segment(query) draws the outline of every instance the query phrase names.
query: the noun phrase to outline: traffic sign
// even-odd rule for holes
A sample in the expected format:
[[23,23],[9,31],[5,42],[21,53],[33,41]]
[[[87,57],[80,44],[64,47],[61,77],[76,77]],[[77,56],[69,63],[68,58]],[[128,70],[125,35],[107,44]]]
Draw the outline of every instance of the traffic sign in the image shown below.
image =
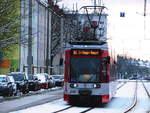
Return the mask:
[[120,12],[120,17],[125,17],[125,12]]

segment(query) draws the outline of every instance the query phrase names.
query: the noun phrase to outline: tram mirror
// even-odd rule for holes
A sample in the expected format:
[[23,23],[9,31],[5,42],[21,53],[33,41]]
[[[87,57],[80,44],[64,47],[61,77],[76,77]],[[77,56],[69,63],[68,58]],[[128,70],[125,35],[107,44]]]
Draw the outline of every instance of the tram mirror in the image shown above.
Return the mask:
[[59,65],[62,66],[63,64],[63,58],[60,58]]
[[107,63],[110,63],[110,57],[107,57]]
[[110,63],[110,57],[105,57],[107,58],[103,58],[102,61],[102,62],[108,64],[106,63]]

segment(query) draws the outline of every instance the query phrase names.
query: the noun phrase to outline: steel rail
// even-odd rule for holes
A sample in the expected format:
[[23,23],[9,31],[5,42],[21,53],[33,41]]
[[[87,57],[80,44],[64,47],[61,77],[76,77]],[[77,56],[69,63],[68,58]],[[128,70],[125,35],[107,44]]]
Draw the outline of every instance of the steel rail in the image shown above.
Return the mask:
[[122,113],[126,113],[130,111],[136,106],[137,102],[137,90],[138,82],[136,80],[136,84],[134,94],[134,98],[132,104],[131,103],[130,107],[126,108],[126,110]]
[[117,88],[117,90],[124,86],[128,81],[125,82]]
[[51,113],[58,113],[62,111],[64,111],[73,107],[74,106],[71,106],[64,108],[60,110],[53,112]]
[[141,80],[143,86],[149,98],[150,98],[150,94],[145,85],[143,81]]
[[84,111],[80,112],[81,113],[85,113],[95,108],[96,107],[92,107]]

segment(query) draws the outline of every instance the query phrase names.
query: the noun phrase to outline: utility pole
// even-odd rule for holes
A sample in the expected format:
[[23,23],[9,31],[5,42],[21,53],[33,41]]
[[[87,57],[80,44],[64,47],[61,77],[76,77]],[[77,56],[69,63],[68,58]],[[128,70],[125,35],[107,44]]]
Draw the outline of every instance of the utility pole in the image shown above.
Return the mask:
[[[51,12],[49,8],[49,4],[48,3],[47,10],[47,46],[46,53],[47,51],[46,58],[46,73],[50,74],[48,73],[52,74],[52,62],[51,64],[52,60],[52,56],[51,58],[52,54],[52,49],[51,36],[51,20],[52,16],[51,18]],[[50,73],[49,70],[49,65],[50,67]]]
[[78,11],[78,5],[76,1],[76,14]]
[[60,42],[61,46],[60,44],[61,48],[60,59],[59,65],[60,63],[59,67],[60,66],[59,70],[59,74],[61,74],[61,67],[63,64],[63,43],[64,33],[63,35],[64,31],[64,28],[63,30],[64,26],[64,19],[62,15],[61,18],[61,37],[60,41],[62,42]]
[[49,64],[50,62],[49,67],[50,65],[50,75],[54,74],[51,72],[53,72],[52,69],[53,69],[52,66],[53,57],[52,52],[52,38],[51,34],[52,28],[51,29],[52,25],[51,26],[52,18],[52,13],[49,12],[49,45],[50,43],[49,50],[49,54],[48,58],[50,58]]
[[144,0],[144,16],[146,16],[146,10],[147,4],[147,0]]
[[50,39],[49,34],[49,8],[48,10],[49,6],[48,5],[47,12],[47,48],[46,61],[46,73],[49,73],[48,69],[49,71],[49,37]]
[[29,17],[28,30],[28,54],[27,58],[28,70],[28,75],[31,75],[32,73],[32,66],[33,62],[32,49],[32,0],[28,0],[29,2]]
[[96,0],[94,0],[94,13],[96,13]]
[[147,4],[147,0],[144,0],[144,40],[146,37],[146,12]]
[[62,59],[63,49],[63,40],[64,34],[63,36],[64,31],[63,26],[64,28],[64,19],[62,15],[61,18],[61,41],[60,39],[61,43],[60,42],[61,46],[61,57]]

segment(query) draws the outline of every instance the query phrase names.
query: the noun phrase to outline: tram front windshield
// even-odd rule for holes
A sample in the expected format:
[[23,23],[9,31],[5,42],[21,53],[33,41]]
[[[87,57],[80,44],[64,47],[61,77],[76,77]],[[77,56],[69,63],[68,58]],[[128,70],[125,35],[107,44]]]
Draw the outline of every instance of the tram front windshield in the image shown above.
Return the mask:
[[100,82],[100,64],[101,62],[99,58],[93,58],[89,57],[91,58],[85,57],[87,58],[83,57],[81,58],[72,58],[71,61],[71,66],[70,71],[71,73],[70,78],[70,82],[79,83],[95,83]]

